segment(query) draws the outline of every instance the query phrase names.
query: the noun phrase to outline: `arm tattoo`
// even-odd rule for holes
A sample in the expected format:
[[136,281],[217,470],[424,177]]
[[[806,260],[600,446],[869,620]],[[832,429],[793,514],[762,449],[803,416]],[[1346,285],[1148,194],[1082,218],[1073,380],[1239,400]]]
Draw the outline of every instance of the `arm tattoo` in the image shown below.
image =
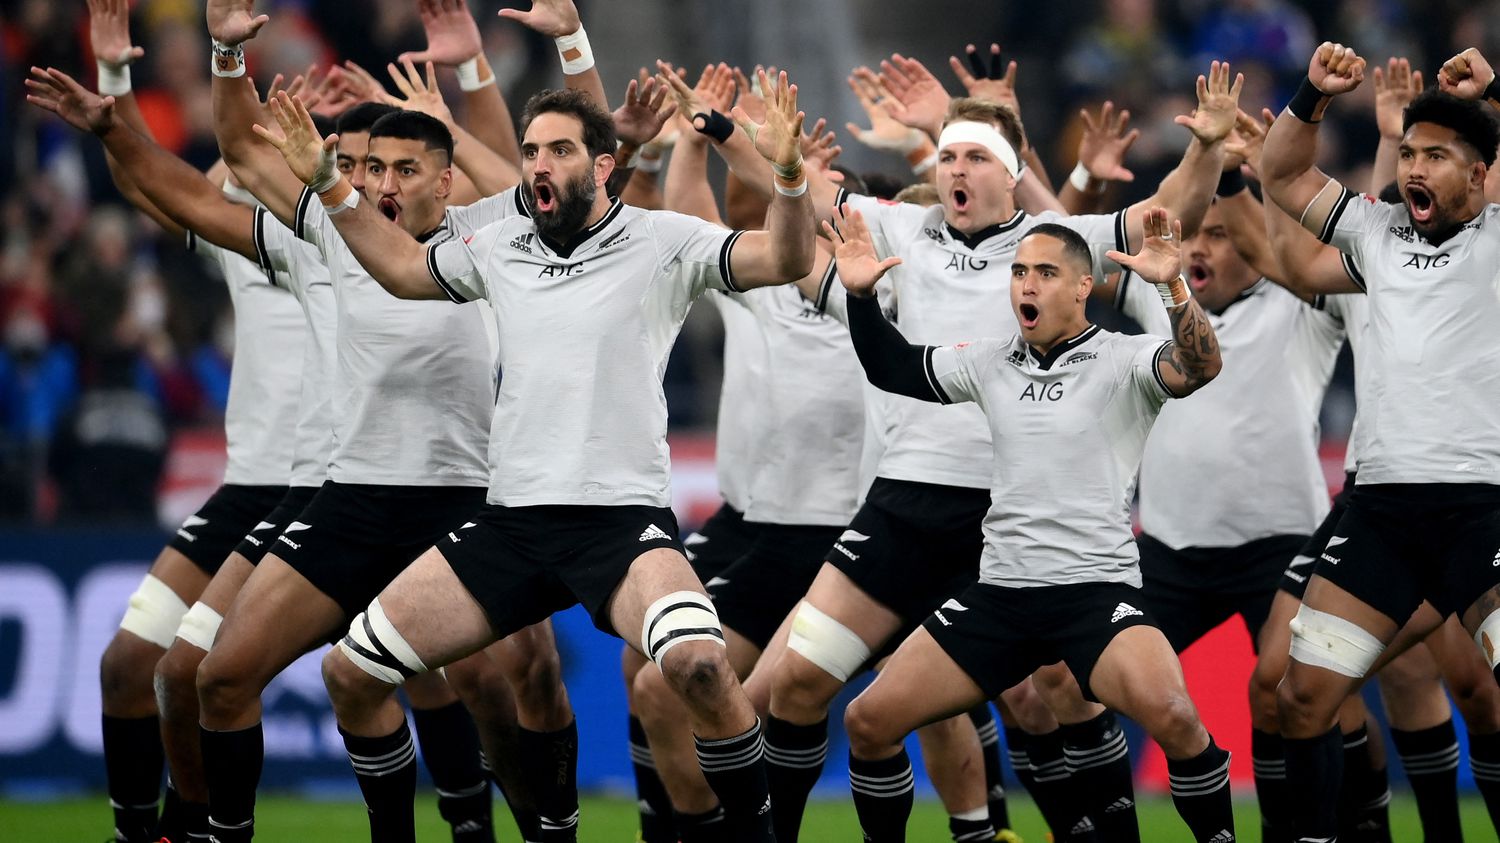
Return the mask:
[[1220,364],[1220,352],[1216,336],[1205,314],[1195,300],[1190,300],[1185,306],[1171,310],[1170,316],[1173,327],[1174,343],[1167,361],[1181,379],[1186,393],[1191,393],[1207,383],[1216,375]]

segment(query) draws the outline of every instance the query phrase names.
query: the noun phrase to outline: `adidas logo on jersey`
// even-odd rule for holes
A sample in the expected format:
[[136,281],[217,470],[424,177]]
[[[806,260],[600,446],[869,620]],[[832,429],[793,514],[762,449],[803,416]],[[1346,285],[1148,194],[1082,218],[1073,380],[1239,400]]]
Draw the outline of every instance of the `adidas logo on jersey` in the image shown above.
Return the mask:
[[1070,833],[1073,835],[1082,835],[1095,830],[1095,827],[1090,818],[1085,816],[1073,827]]
[[512,248],[528,254],[533,254],[532,250],[529,245],[529,243],[533,235],[529,234],[525,234],[517,237],[512,240],[509,245]]
[[643,542],[655,540],[665,540],[670,541],[671,537],[664,531],[654,524],[650,524],[642,533],[638,539],[639,542]]
[[1111,618],[1111,623],[1116,623],[1127,617],[1134,616],[1144,616],[1142,611],[1126,603],[1120,602],[1115,609]]
[[1234,843],[1236,838],[1231,831],[1225,829],[1217,833],[1210,839],[1209,843]]
[[1492,562],[1492,567],[1500,567],[1500,550],[1497,551]]
[[1135,804],[1130,798],[1123,797],[1116,800],[1105,808],[1105,813],[1115,813],[1132,809]]

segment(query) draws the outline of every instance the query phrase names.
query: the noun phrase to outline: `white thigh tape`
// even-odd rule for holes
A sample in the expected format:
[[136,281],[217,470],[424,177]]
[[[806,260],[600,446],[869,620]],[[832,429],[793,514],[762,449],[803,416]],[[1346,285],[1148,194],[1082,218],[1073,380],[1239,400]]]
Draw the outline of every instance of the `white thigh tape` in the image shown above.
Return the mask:
[[182,619],[188,610],[188,605],[162,581],[149,574],[144,578],[136,591],[130,597],[128,607],[120,624],[120,628],[164,649],[170,646]]
[[366,611],[358,615],[352,622],[348,633],[337,646],[354,664],[373,676],[391,685],[401,685],[407,678],[428,670],[414,651],[390,622],[376,598],[371,602]]
[[1324,668],[1351,678],[1363,678],[1386,646],[1367,631],[1340,617],[1315,610],[1303,605],[1289,624],[1292,635],[1290,653],[1293,659],[1307,665]]
[[1500,642],[1500,610],[1496,610],[1482,621],[1475,635],[1475,640],[1483,653],[1488,664],[1492,670],[1500,663]]
[[830,616],[805,601],[797,609],[792,625],[788,646],[841,682],[846,682],[870,657],[871,651],[859,636]]
[[707,597],[694,591],[679,591],[667,595],[654,602],[645,612],[640,642],[643,652],[660,667],[665,653],[677,644],[695,640],[712,641],[724,646],[724,638],[716,611]]
[[218,612],[200,601],[195,603],[183,618],[176,633],[176,637],[197,648],[206,651],[210,650],[223,619]]

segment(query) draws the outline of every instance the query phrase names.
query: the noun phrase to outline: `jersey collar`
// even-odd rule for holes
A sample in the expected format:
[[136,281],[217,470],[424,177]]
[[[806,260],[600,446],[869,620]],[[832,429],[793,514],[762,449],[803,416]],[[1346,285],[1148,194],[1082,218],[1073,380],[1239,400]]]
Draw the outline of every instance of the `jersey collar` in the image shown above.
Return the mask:
[[618,217],[623,205],[619,197],[614,197],[606,214],[596,223],[573,234],[566,242],[560,243],[555,242],[545,236],[539,234],[538,239],[550,250],[558,256],[564,258],[571,257],[575,251],[604,230]]
[[1101,330],[1098,325],[1091,324],[1082,332],[1073,338],[1060,342],[1044,355],[1039,353],[1033,346],[1027,344],[1027,350],[1040,369],[1046,372],[1064,354],[1076,348],[1096,336]]
[[1260,293],[1270,282],[1263,277],[1244,290],[1233,299],[1220,308],[1210,311],[1215,316],[1223,316],[1231,307],[1252,297]]
[[971,250],[977,249],[983,242],[990,238],[1013,230],[1019,226],[1026,216],[1024,211],[1018,210],[1010,220],[992,225],[968,235],[963,233],[945,221],[944,225],[950,237],[966,246]]

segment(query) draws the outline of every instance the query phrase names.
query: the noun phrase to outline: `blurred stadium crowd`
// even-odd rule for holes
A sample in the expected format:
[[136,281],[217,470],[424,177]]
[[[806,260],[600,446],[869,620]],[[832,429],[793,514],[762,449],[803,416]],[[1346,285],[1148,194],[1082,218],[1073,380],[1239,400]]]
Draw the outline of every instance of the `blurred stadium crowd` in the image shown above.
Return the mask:
[[[153,519],[156,489],[175,433],[218,425],[226,397],[233,335],[228,295],[213,270],[126,205],[111,184],[100,145],[25,106],[21,81],[30,65],[91,68],[84,0],[0,0],[0,265],[0,522]],[[1319,39],[1350,43],[1375,62],[1403,55],[1430,77],[1438,62],[1467,45],[1500,54],[1500,0],[1091,0],[1053,4],[872,0],[637,0],[619,5],[581,1],[610,91],[660,56],[690,66],[729,55],[783,65],[810,84],[797,44],[767,51],[741,16],[796,14],[830,45],[816,66],[848,68],[896,50],[921,59],[943,78],[946,57],[969,43],[999,42],[1020,64],[1018,81],[1027,129],[1056,182],[1074,165],[1079,133],[1078,109],[1109,99],[1130,110],[1141,135],[1127,162],[1146,192],[1180,157],[1182,130],[1171,119],[1192,106],[1192,79],[1213,58],[1227,59],[1248,78],[1240,106],[1250,113],[1284,103]],[[216,160],[201,2],[137,0],[130,29],[148,54],[133,70],[136,95],[161,144],[203,169]],[[258,79],[351,58],[369,69],[424,43],[415,3],[404,0],[281,0],[259,4],[274,22],[251,46],[249,61]],[[674,428],[711,428],[717,403],[720,345],[714,316],[694,314],[666,375]],[[484,36],[488,58],[511,102],[558,81],[553,45],[494,15],[496,0],[470,2]],[[1352,184],[1364,184],[1377,137],[1372,112],[1341,108],[1336,132],[1323,133],[1324,168]],[[838,127],[858,113],[840,75],[811,84],[806,110]],[[879,156],[840,132],[845,162],[860,171],[887,171],[889,193],[900,187],[901,159]],[[1325,434],[1341,438],[1353,409],[1346,366],[1325,410]],[[1136,199],[1123,184],[1119,204]],[[1368,84],[1355,96],[1372,100]]]

